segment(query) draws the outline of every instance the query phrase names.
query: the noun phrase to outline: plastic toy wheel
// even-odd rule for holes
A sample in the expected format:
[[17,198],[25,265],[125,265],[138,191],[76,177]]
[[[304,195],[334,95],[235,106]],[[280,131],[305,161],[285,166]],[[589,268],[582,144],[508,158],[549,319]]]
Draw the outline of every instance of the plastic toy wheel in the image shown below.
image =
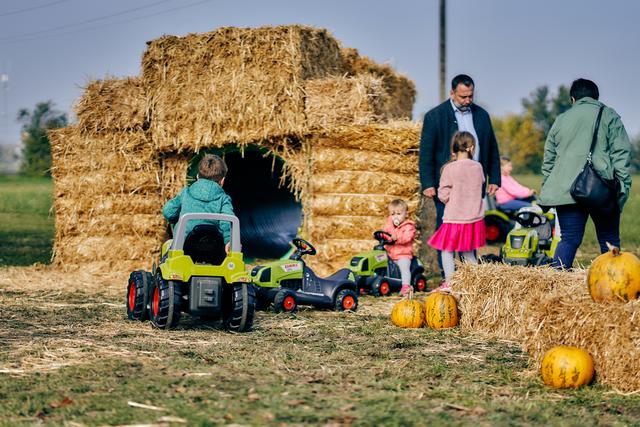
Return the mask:
[[335,302],[335,311],[356,311],[358,304],[358,298],[357,294],[353,290],[347,289],[343,289],[337,294]]
[[255,302],[256,300],[254,287],[250,284],[244,283],[234,283],[227,288],[225,299],[225,307],[223,310],[223,325],[225,329],[231,332],[245,332],[251,330],[253,324],[255,309]]
[[487,243],[492,243],[505,242],[507,234],[508,234],[511,227],[509,223],[501,218],[494,215],[489,215],[484,218],[485,225],[486,229],[486,237]]
[[295,293],[290,290],[284,289],[278,291],[274,299],[274,308],[276,312],[281,313],[279,312],[293,313],[297,311],[298,306],[297,299]]
[[425,292],[427,289],[427,281],[424,275],[422,274],[418,274],[414,277],[413,282],[413,286],[414,292]]
[[371,286],[372,294],[375,296],[386,296],[390,294],[391,290],[390,284],[387,280],[382,277],[377,277],[373,282]]
[[147,320],[149,315],[148,310],[149,288],[152,286],[153,278],[151,274],[141,270],[131,272],[128,282],[127,291],[127,315],[130,320],[141,321]]
[[181,309],[182,295],[179,282],[164,280],[159,273],[156,275],[155,282],[150,289],[150,319],[153,326],[160,329],[169,329],[175,327],[179,321],[181,314]]

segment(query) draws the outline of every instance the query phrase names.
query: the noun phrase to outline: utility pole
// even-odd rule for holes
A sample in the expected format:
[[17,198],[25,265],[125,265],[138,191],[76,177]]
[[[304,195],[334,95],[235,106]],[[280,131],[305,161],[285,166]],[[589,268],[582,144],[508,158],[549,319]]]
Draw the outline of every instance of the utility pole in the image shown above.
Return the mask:
[[439,3],[439,76],[440,102],[444,101],[446,97],[446,0],[440,0]]
[[4,143],[9,145],[9,132],[8,109],[8,91],[9,75],[6,73],[0,73],[0,81],[2,92],[2,110],[0,113],[2,119],[4,130]]

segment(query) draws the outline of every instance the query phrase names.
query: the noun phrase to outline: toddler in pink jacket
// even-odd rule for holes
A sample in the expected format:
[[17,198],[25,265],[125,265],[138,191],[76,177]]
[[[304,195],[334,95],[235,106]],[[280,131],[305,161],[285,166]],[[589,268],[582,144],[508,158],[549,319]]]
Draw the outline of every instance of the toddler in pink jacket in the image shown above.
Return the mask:
[[512,210],[517,210],[523,207],[531,206],[532,202],[535,198],[535,191],[534,190],[524,186],[511,176],[512,168],[512,164],[510,158],[505,156],[500,157],[501,171],[501,186],[496,193],[496,202],[500,208]]
[[414,255],[413,250],[413,243],[416,232],[415,222],[407,218],[408,214],[408,207],[406,202],[401,199],[395,199],[388,204],[389,215],[383,228],[384,231],[390,234],[394,244],[384,245],[390,259],[398,265],[401,275],[402,285],[400,293],[404,295],[408,294],[410,288],[411,272],[410,268],[412,259]]

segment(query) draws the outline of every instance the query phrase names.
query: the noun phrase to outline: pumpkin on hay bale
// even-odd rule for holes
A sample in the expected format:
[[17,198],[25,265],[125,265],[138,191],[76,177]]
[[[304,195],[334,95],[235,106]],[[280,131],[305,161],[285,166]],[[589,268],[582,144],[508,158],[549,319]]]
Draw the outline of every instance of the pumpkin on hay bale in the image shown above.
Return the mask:
[[613,246],[608,243],[609,251],[597,257],[593,262],[588,271],[587,280],[589,291],[593,300],[597,302],[608,301],[621,301],[625,302],[636,299],[640,293],[640,259],[632,253],[628,252],[621,252],[619,248]]
[[590,354],[584,350],[579,348],[568,346],[556,346],[545,353],[542,362],[541,369],[541,373],[544,383],[555,388],[577,388],[590,383],[594,375],[594,367],[593,360]]
[[430,328],[437,329],[442,329],[454,327],[458,325],[458,313],[457,302],[454,296],[446,292],[435,292],[430,294],[425,301],[425,322]]

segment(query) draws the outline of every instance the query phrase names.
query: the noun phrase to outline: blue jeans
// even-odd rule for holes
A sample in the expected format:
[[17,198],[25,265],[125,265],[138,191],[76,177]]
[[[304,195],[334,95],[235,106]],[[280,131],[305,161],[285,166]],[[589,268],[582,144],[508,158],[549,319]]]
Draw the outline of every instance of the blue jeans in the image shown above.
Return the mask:
[[530,202],[523,199],[514,199],[502,204],[499,204],[498,207],[499,208],[516,211],[523,207],[528,207],[532,205]]
[[591,216],[595,226],[597,238],[600,246],[601,253],[608,252],[607,242],[615,246],[620,247],[620,238],[619,234],[620,214],[617,210],[610,214],[604,215],[588,211],[576,204],[570,205],[562,205],[556,207],[561,233],[561,239],[556,250],[552,266],[559,268],[571,268],[574,260],[577,249],[581,245],[588,217]]

